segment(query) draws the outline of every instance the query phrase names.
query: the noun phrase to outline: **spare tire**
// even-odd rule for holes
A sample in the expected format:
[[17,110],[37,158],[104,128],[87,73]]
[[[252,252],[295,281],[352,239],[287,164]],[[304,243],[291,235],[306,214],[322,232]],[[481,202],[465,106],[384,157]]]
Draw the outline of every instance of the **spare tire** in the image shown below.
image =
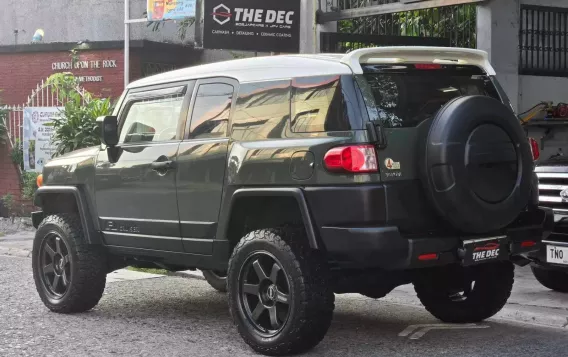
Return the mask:
[[427,194],[440,216],[446,220],[457,230],[468,233],[484,233],[502,229],[514,221],[530,201],[533,164],[529,143],[518,120],[511,110],[499,101],[485,96],[468,96],[457,98],[451,101],[440,110],[433,120],[427,136],[425,150],[420,152],[422,178]]

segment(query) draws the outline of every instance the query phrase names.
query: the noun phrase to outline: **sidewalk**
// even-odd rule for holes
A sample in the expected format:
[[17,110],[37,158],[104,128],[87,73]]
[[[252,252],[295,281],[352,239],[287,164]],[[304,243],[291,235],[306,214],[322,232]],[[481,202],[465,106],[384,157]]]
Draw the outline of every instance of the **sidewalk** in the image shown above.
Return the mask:
[[[516,267],[515,283],[512,295],[507,305],[495,318],[562,328],[568,328],[568,295],[551,291],[540,285],[533,276],[529,267]],[[22,232],[0,237],[0,255],[8,255],[24,257],[31,256],[34,232]],[[407,285],[398,288],[381,300],[391,303],[415,306],[422,306],[417,298],[412,285]],[[173,273],[171,275],[197,279],[204,279],[200,271],[185,271]],[[132,273],[120,271],[111,277],[111,281],[129,280]],[[158,277],[153,274],[147,274],[147,278]]]

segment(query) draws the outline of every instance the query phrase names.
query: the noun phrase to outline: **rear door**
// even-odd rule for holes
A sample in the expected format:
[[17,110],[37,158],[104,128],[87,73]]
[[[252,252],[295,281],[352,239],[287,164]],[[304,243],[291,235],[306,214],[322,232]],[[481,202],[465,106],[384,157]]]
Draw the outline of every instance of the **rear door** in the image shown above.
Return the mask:
[[211,255],[213,251],[213,244],[218,221],[222,195],[223,191],[229,141],[229,121],[233,108],[234,99],[238,90],[238,82],[234,80],[225,78],[202,79],[196,83],[195,90],[191,100],[190,108],[184,138],[180,145],[177,157],[178,168],[177,173],[177,192],[180,220],[181,234],[184,250],[189,253],[204,255]]
[[192,82],[137,90],[128,93],[119,116],[120,141],[116,150],[103,151],[99,154],[96,165],[96,203],[105,244],[115,246],[179,252],[183,251],[181,240],[176,190],[177,155],[183,133],[189,99],[188,90],[191,94]]

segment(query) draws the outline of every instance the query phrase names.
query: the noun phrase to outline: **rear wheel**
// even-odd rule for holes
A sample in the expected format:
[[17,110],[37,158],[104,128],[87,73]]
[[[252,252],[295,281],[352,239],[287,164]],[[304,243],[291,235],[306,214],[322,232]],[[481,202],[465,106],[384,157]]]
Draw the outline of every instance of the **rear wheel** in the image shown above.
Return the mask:
[[324,337],[331,323],[334,306],[334,295],[329,285],[327,262],[319,252],[310,250],[303,229],[261,229],[243,237],[234,250],[229,264],[228,285],[230,310],[239,332],[247,344],[260,353],[270,355],[283,355],[307,351],[317,345]]
[[33,245],[32,258],[33,275],[36,287],[42,301],[51,311],[62,313],[84,312],[96,306],[102,296],[105,287],[107,270],[106,255],[101,246],[85,244],[83,232],[79,217],[74,214],[60,214],[46,217],[38,228]]
[[209,284],[215,289],[220,292],[225,293],[227,292],[227,275],[226,273],[211,271],[205,270],[207,271],[202,271],[204,277]]
[[507,261],[488,264],[466,268],[456,266],[433,269],[425,273],[415,280],[414,285],[418,297],[427,310],[438,319],[450,323],[469,323],[478,322],[491,317],[501,310],[510,296],[514,281],[514,267],[512,263]]
[[547,288],[559,292],[568,293],[568,273],[566,272],[554,270],[548,270],[541,267],[537,267],[533,266],[531,268],[534,275],[538,282]]

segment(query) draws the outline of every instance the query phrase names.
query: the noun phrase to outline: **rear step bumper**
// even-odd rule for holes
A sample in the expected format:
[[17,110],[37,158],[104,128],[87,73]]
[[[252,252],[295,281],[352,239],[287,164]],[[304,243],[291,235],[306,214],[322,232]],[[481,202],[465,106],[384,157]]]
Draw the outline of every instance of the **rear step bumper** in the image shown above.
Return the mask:
[[[468,265],[506,259],[517,260],[522,259],[521,255],[525,255],[540,251],[542,246],[542,240],[550,235],[554,225],[554,217],[551,209],[540,208],[529,212],[523,212],[514,224],[508,227],[502,235],[493,235],[473,237],[404,237],[399,231],[397,227],[335,227],[325,226],[320,229],[320,235],[328,253],[331,259],[342,266],[353,267],[376,267],[391,270],[415,269],[459,263]],[[471,259],[473,253],[477,259]]]

